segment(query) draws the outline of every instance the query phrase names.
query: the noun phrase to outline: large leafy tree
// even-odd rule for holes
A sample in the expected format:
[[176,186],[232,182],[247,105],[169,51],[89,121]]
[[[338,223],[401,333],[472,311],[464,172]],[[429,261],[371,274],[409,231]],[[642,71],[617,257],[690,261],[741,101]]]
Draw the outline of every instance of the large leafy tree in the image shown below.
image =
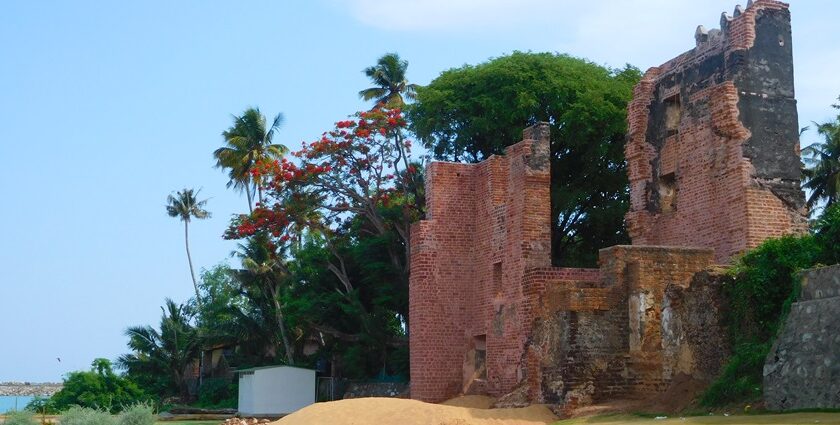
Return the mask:
[[213,152],[217,167],[227,169],[230,179],[227,186],[246,192],[249,210],[253,208],[254,196],[262,202],[262,193],[259,189],[259,182],[253,178],[251,171],[258,162],[263,161],[282,158],[288,150],[285,145],[274,143],[274,138],[284,121],[283,113],[278,113],[268,128],[266,118],[258,108],[248,108],[241,115],[233,117],[233,125],[227,130],[222,133],[226,144]]
[[[812,208],[821,201],[825,201],[825,206],[830,207],[837,201],[840,194],[840,115],[833,121],[817,125],[817,131],[823,137],[823,141],[812,144],[802,150],[807,167],[804,171],[805,182],[803,186],[811,191],[807,201],[808,208]],[[836,109],[840,109],[840,105],[832,105]]]
[[200,191],[185,188],[174,195],[169,195],[167,199],[166,211],[169,216],[179,218],[184,224],[184,229],[185,245],[192,281],[194,286],[197,303],[201,304],[199,290],[191,257],[189,242],[189,224],[192,218],[199,219],[205,219],[210,217],[210,213],[204,209],[207,200],[198,200],[197,198]]
[[362,70],[375,86],[360,91],[358,96],[367,101],[373,100],[377,103],[385,104],[394,107],[402,107],[405,103],[405,99],[413,100],[416,95],[417,85],[408,82],[406,75],[408,64],[406,60],[401,59],[397,53],[387,53],[378,59],[377,64]]
[[192,315],[186,307],[168,299],[161,308],[163,312],[158,330],[150,326],[135,326],[127,329],[126,334],[129,338],[128,346],[133,352],[122,356],[118,360],[119,365],[127,370],[128,375],[148,389],[162,396],[176,394],[184,401],[189,400],[188,369],[194,365],[200,354],[200,339],[197,330],[191,325]]
[[552,249],[555,264],[590,266],[595,263],[598,248],[628,242],[622,219],[628,207],[628,186],[623,150],[626,128],[626,106],[632,95],[633,87],[640,77],[639,71],[629,65],[620,70],[608,69],[582,59],[560,54],[516,52],[475,66],[469,65],[446,71],[428,85],[417,89],[417,100],[408,111],[411,128],[437,159],[476,162],[491,155],[504,153],[504,148],[519,141],[523,127],[542,121],[551,123],[552,187]]
[[[354,119],[336,122],[336,128],[296,153],[299,163],[282,160],[259,164],[255,172],[264,178],[263,183],[270,200],[251,214],[237,217],[225,237],[242,238],[262,233],[270,235],[275,251],[295,253],[297,243],[305,237],[317,240],[318,245],[331,254],[320,264],[336,278],[337,290],[344,303],[364,315],[374,314],[359,297],[360,276],[354,272],[348,247],[360,241],[349,229],[356,227],[364,235],[387,241],[378,245],[395,276],[385,282],[394,286],[397,293],[407,293],[409,246],[409,224],[421,216],[416,199],[421,189],[417,182],[417,166],[408,162],[410,142],[402,137],[402,130],[406,124],[399,109],[376,109],[358,114]],[[319,331],[355,341],[359,339],[319,324]],[[408,319],[407,303],[400,303],[395,311],[405,323]]]

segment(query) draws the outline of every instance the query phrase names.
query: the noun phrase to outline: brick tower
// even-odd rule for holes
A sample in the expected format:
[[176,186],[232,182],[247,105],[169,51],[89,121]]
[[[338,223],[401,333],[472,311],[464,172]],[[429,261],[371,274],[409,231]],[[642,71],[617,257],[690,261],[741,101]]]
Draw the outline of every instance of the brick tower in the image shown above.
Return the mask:
[[804,195],[800,188],[801,169],[792,59],[790,15],[787,4],[772,0],[749,2],[745,9],[737,6],[732,16],[722,14],[720,29],[707,30],[700,26],[695,33],[696,47],[660,66],[648,70],[636,88],[628,113],[629,131],[626,149],[631,189],[631,209],[625,218],[634,245],[696,246],[714,248],[716,261],[723,263],[770,237],[803,232],[807,229]]

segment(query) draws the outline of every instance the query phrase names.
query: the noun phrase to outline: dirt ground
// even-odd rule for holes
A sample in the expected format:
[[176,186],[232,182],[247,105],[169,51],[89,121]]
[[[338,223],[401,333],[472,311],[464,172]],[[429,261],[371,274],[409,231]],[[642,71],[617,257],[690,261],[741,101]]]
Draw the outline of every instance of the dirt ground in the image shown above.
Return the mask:
[[281,425],[302,425],[319,424],[342,425],[560,425],[622,425],[627,424],[676,425],[707,425],[799,424],[820,425],[833,424],[840,425],[840,413],[810,413],[743,415],[726,415],[718,413],[713,415],[688,417],[673,415],[666,417],[644,417],[626,414],[603,414],[613,409],[629,411],[634,403],[608,408],[604,410],[594,408],[590,411],[580,411],[575,413],[585,416],[560,421],[547,407],[538,405],[515,409],[489,409],[495,399],[481,396],[462,396],[437,405],[406,399],[380,398],[359,398],[311,405],[272,424]]
[[721,414],[710,416],[682,417],[677,416],[657,419],[653,418],[645,418],[637,416],[621,415],[601,416],[573,419],[556,422],[555,425],[622,425],[629,424],[636,425],[640,424],[663,425],[714,425],[718,424],[733,425],[776,424],[794,425],[803,424],[815,425],[840,424],[840,413],[794,413],[790,414],[737,415],[726,416]]
[[461,406],[485,406],[488,400],[471,397],[462,397],[443,404],[431,404],[409,399],[377,398],[366,398],[352,399],[323,403],[317,403],[300,410],[273,423],[277,425],[307,425],[320,424],[343,425],[542,425],[554,422],[558,419],[549,409],[543,406],[533,406],[517,409],[492,409]]

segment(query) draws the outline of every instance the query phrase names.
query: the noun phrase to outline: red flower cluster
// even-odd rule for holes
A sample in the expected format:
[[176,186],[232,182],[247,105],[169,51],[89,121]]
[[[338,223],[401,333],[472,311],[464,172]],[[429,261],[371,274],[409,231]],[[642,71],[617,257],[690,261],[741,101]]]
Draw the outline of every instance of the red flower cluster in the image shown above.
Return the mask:
[[[343,219],[337,214],[357,208],[358,199],[365,198],[387,208],[402,195],[390,182],[396,178],[396,173],[387,171],[393,168],[398,157],[396,148],[410,149],[411,142],[399,138],[406,123],[400,110],[378,107],[373,110],[357,114],[355,119],[335,122],[335,128],[311,143],[303,143],[301,149],[291,154],[301,161],[297,164],[285,160],[259,162],[251,171],[252,177],[275,203],[271,206],[258,204],[251,215],[244,215],[234,219],[224,237],[231,239],[247,237],[259,232],[268,232],[280,246],[293,239],[293,232],[303,227],[327,228]],[[417,170],[410,165],[401,178],[410,178]]]

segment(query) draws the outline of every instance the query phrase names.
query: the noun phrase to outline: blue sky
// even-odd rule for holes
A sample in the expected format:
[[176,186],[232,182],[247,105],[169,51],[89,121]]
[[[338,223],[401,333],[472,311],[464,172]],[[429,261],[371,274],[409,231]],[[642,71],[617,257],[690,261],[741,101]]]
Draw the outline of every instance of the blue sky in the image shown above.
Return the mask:
[[[395,51],[410,61],[409,79],[423,85],[446,69],[520,50],[565,52],[617,68],[628,62],[644,70],[693,47],[695,26],[717,27],[721,11],[733,12],[734,1],[610,0],[583,2],[544,0],[400,0],[226,1],[63,2],[0,1],[0,97],[0,222],[4,226],[0,249],[0,380],[56,381],[69,371],[87,368],[95,357],[115,358],[126,350],[123,330],[130,325],[157,323],[164,297],[185,301],[192,291],[185,255],[181,223],[165,215],[165,197],[181,187],[202,188],[214,218],[191,225],[193,259],[200,269],[227,260],[235,245],[220,238],[231,215],[246,209],[244,198],[225,189],[226,176],[213,167],[212,151],[223,143],[219,133],[230,125],[230,115],[256,105],[270,117],[282,110],[287,120],[277,140],[293,148],[314,139],[334,122],[366,106],[355,93],[369,85],[360,71],[386,52]],[[792,0],[794,52],[801,126],[833,117],[830,106],[840,92],[840,34],[836,30],[840,2]]]

